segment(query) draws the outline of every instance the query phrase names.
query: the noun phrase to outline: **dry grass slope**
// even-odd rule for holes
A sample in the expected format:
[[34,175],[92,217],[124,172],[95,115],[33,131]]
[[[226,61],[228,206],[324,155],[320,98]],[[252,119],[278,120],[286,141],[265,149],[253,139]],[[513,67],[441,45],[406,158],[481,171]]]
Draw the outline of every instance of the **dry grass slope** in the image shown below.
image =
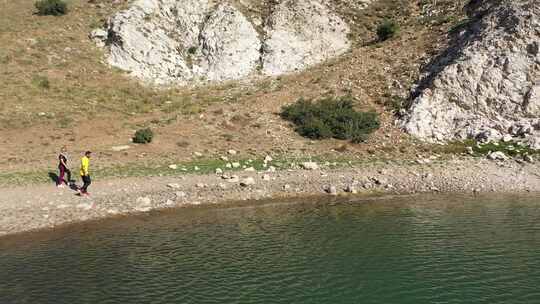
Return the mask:
[[[414,143],[393,126],[393,113],[384,107],[398,96],[404,97],[418,77],[421,66],[445,44],[447,31],[462,18],[459,1],[425,0],[421,1],[379,0],[365,10],[350,10],[350,0],[333,0],[334,4],[352,25],[354,48],[342,57],[300,73],[274,78],[232,82],[206,87],[155,89],[142,86],[123,72],[111,68],[104,63],[104,53],[88,39],[88,32],[104,23],[107,17],[127,4],[123,2],[114,6],[111,1],[96,1],[99,5],[83,0],[69,0],[70,10],[66,17],[36,16],[32,0],[2,1],[0,13],[0,153],[0,171],[9,172],[54,166],[55,152],[66,143],[73,154],[88,149],[96,150],[97,162],[102,166],[115,166],[121,163],[190,160],[194,151],[201,151],[209,158],[234,148],[249,156],[269,153],[310,156],[339,155],[361,158],[374,154],[380,157],[396,158],[421,153],[425,146]],[[315,142],[299,137],[277,114],[283,105],[292,103],[301,97],[339,96],[351,94],[359,101],[355,106],[360,110],[376,110],[382,114],[382,128],[365,144],[354,145],[334,140]],[[142,127],[150,127],[157,133],[151,145],[135,146],[126,152],[111,152],[111,146],[128,144],[135,130]],[[403,28],[399,36],[384,43],[375,43],[374,28],[385,18],[397,20]]]

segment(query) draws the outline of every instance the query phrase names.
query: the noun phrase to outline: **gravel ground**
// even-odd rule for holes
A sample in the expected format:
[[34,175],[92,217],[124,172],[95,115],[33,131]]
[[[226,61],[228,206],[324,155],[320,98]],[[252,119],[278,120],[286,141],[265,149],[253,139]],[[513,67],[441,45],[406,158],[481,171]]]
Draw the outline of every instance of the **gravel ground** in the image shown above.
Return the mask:
[[485,193],[489,192],[504,193],[537,193],[540,200],[540,164],[520,163],[512,160],[500,162],[489,161],[485,159],[464,158],[438,162],[399,164],[389,162],[335,170],[314,168],[310,165],[308,170],[297,170],[270,172],[239,172],[234,175],[191,175],[179,177],[151,177],[96,181],[91,185],[91,197],[80,197],[73,191],[67,188],[57,188],[52,185],[38,185],[22,187],[0,188],[0,236],[39,229],[52,228],[65,224],[127,214],[148,212],[161,209],[191,207],[195,205],[223,203],[248,200],[252,201],[318,195],[353,195],[430,193]]

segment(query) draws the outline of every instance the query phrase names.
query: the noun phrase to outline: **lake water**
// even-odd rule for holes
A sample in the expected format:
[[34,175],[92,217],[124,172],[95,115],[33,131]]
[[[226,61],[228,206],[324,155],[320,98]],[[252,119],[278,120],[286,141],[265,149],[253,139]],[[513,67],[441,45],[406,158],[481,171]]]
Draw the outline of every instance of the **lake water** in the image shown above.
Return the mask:
[[52,232],[43,232],[0,239],[0,304],[30,303],[271,303],[501,303],[540,303],[540,200],[537,196],[519,197],[419,196],[403,198],[356,199],[352,201],[305,201],[246,206],[183,209],[175,211],[71,226]]

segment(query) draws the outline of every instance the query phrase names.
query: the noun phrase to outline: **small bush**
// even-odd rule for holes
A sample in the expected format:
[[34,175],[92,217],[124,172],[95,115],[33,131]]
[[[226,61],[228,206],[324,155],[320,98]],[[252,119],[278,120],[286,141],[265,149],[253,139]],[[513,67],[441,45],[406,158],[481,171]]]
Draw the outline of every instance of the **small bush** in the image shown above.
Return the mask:
[[34,3],[37,10],[38,15],[49,15],[56,16],[65,15],[67,12],[67,4],[62,0],[40,0]]
[[389,109],[395,114],[399,114],[402,109],[406,107],[407,103],[407,99],[403,98],[399,96],[391,96],[385,101],[384,105]]
[[38,76],[34,76],[32,80],[32,83],[38,87],[44,89],[49,89],[50,87],[50,82],[48,78],[49,77],[44,76],[36,75]]
[[189,47],[188,50],[188,54],[193,55],[197,52],[197,47],[191,46],[193,47]]
[[377,112],[358,112],[353,109],[352,97],[342,97],[337,99],[327,98],[314,102],[308,101],[301,99],[294,104],[284,107],[281,114],[281,117],[296,124],[296,131],[301,135],[305,137],[315,139],[334,138],[343,140],[347,139],[353,142],[362,142],[366,140],[369,134],[378,129],[380,125]]
[[154,135],[152,130],[148,128],[144,129],[137,130],[133,138],[133,142],[135,143],[144,144],[151,143]]
[[380,41],[384,41],[389,39],[395,36],[399,31],[399,26],[395,21],[391,20],[384,20],[377,28],[377,35]]

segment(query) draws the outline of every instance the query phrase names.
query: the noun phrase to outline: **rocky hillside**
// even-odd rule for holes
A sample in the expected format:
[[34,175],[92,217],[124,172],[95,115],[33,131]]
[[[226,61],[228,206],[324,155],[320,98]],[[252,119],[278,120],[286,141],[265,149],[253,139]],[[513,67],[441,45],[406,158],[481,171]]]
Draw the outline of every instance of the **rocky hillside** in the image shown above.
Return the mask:
[[327,1],[315,0],[294,0],[272,1],[261,0],[235,1],[190,0],[186,1],[168,0],[137,0],[126,9],[109,18],[106,29],[93,31],[92,35],[100,45],[108,47],[108,63],[125,71],[147,82],[162,85],[181,84],[238,79],[255,74],[278,75],[303,69],[344,53],[351,45],[348,36],[350,28]]
[[404,129],[412,135],[430,141],[445,141],[458,139],[475,138],[482,141],[501,140],[509,141],[513,139],[528,142],[535,148],[540,148],[540,2],[536,0],[497,1],[491,0],[472,0],[466,7],[468,20],[452,29],[452,40],[448,49],[432,59],[415,91],[410,109],[403,121]]

